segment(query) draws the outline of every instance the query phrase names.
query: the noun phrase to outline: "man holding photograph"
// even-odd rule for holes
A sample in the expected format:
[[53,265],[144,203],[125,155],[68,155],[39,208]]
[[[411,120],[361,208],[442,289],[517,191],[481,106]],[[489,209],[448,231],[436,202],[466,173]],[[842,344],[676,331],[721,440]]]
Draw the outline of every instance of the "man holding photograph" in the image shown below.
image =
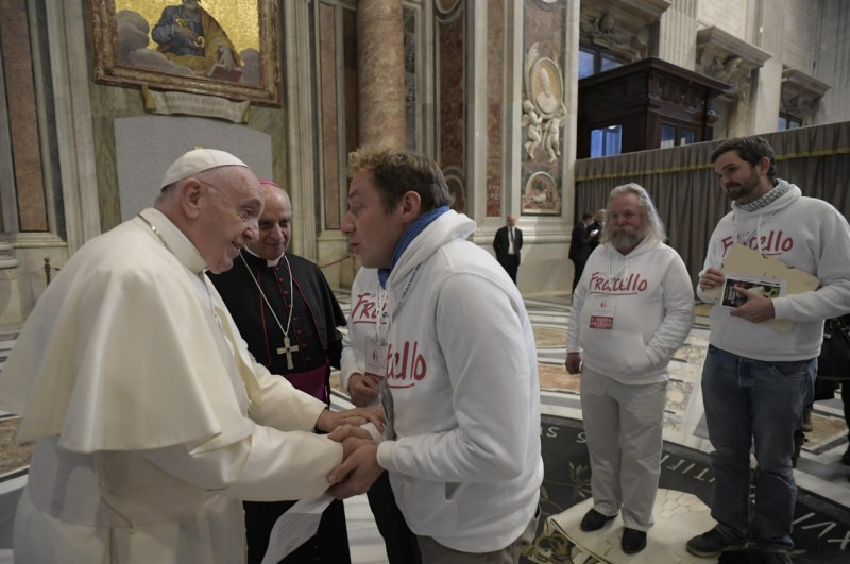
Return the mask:
[[[800,188],[776,177],[774,153],[767,141],[757,136],[724,141],[710,157],[719,181],[732,201],[732,211],[719,222],[712,236],[697,292],[704,301],[714,302],[714,291],[724,285],[721,264],[735,241],[780,260],[793,268],[816,275],[821,281],[817,290],[770,298],[753,289],[735,288],[746,301],[734,309],[717,303],[711,310],[710,346],[702,372],[702,393],[710,440],[715,449],[711,460],[715,481],[711,509],[718,526],[687,541],[687,551],[700,557],[715,557],[724,551],[743,550],[749,539],[757,543],[765,563],[790,563],[792,522],[797,491],[793,474],[794,432],[801,425],[803,407],[812,392],[824,320],[850,311],[850,229],[844,217],[829,203],[802,196]],[[750,518],[750,450],[753,443],[759,470],[755,478],[754,514]],[[778,318],[794,322],[790,332],[781,332],[765,321]]]
[[785,285],[782,280],[772,279],[765,279],[765,280],[735,275],[726,275],[723,287],[721,306],[736,308],[743,305],[747,302],[748,296],[742,290],[749,290],[750,293],[769,298],[774,298],[785,295],[784,289]]

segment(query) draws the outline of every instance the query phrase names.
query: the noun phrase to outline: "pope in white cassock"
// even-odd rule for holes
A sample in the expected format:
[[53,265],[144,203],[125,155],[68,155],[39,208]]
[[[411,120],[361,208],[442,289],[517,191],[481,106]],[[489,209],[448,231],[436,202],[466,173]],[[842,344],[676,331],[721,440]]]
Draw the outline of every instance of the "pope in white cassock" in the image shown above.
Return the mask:
[[15,522],[14,553],[17,562],[45,564],[155,563],[159,564],[242,563],[245,555],[242,500],[280,500],[316,497],[328,489],[327,476],[349,453],[350,446],[311,432],[314,428],[330,430],[342,423],[379,423],[377,413],[368,409],[332,414],[322,401],[294,389],[285,378],[275,377],[254,361],[205,271],[216,273],[228,270],[244,244],[258,237],[257,221],[263,206],[263,193],[255,176],[241,160],[222,151],[195,149],[177,159],[166,172],[156,205],[83,246],[69,261],[35,306],[0,377],[0,408],[22,415],[18,442],[35,444],[29,481],[21,497]]

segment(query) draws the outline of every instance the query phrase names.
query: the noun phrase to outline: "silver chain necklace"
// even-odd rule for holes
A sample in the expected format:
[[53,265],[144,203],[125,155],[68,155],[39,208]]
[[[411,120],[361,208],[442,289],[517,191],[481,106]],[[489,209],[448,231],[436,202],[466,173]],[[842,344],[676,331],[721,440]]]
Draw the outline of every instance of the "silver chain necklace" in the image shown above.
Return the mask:
[[170,247],[157,228],[146,218],[139,213],[137,215],[152,231],[155,235],[169,252],[173,255],[174,254]]
[[285,253],[283,256],[290,279],[289,284],[290,288],[289,292],[290,298],[288,321],[285,329],[279,320],[267,297],[263,291],[257,278],[241,252],[240,254],[242,261],[249,273],[266,305],[271,313],[277,325],[284,335],[284,346],[276,349],[277,354],[285,354],[287,358],[287,369],[292,370],[294,366],[292,358],[292,352],[299,352],[301,348],[297,345],[291,345],[288,333],[291,326],[292,314],[294,307],[293,280],[293,276],[288,258]]
[[[204,281],[203,272],[199,276],[206,290],[208,299],[208,304],[211,312],[218,325],[222,332],[225,332],[219,315],[215,308],[211,292]],[[151,229],[154,234],[164,246],[169,253],[175,256],[172,250],[167,242],[159,231],[157,227],[154,225],[140,213],[136,215],[140,219]]]

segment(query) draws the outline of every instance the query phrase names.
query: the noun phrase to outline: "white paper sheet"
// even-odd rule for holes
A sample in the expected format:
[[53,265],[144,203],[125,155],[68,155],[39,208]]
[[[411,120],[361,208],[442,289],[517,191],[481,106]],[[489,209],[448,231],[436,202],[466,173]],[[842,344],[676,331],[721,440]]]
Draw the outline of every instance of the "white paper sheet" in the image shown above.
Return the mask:
[[334,498],[327,493],[317,498],[300,500],[291,508],[278,518],[271,532],[268,549],[261,564],[276,564],[307,541],[317,532],[323,512]]

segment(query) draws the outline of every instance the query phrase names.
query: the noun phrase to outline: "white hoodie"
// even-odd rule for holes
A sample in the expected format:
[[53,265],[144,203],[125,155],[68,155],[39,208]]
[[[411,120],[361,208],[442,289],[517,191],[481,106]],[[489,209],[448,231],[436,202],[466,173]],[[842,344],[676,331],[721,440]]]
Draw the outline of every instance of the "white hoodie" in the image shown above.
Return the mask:
[[[716,304],[711,311],[710,344],[739,356],[766,361],[790,361],[811,359],[819,356],[823,320],[850,312],[850,229],[845,218],[831,205],[823,201],[802,196],[799,187],[790,184],[788,192],[764,208],[751,212],[736,206],[719,222],[712,235],[701,275],[709,268],[721,269],[723,259],[733,243],[739,241],[769,257],[778,258],[788,265],[817,276],[822,281],[818,290],[772,299],[776,318],[795,321],[791,332],[783,333],[764,323],[753,323],[730,315],[731,308]],[[698,294],[704,301],[713,302],[712,298],[706,297],[698,288]]]
[[[627,255],[623,255],[607,243],[597,247],[588,260],[573,299],[572,313],[568,321],[567,352],[582,353],[582,362],[590,369],[625,384],[647,384],[667,380],[666,367],[671,356],[685,340],[694,322],[694,298],[691,280],[681,258],[670,246],[648,237]],[[611,327],[606,329],[591,320],[595,317],[613,318]],[[597,311],[597,305],[604,298],[606,311]]]
[[[372,337],[377,339],[378,332],[376,327],[379,317],[378,307],[386,310],[386,301],[378,298],[379,291],[378,270],[364,267],[358,271],[351,288],[351,308],[347,321],[347,331],[342,340],[342,346],[340,374],[342,389],[348,391],[351,377],[356,373],[363,374],[367,373],[366,358],[367,338]],[[385,334],[386,319],[381,318],[381,334]],[[369,405],[374,406],[381,405],[377,396]]]
[[475,222],[450,210],[431,223],[410,244],[393,269],[387,283],[390,317],[388,332],[388,374],[394,407],[396,439],[379,444],[378,463],[388,470],[398,506],[415,534],[431,536],[446,547],[469,552],[488,552],[506,547],[522,533],[537,509],[543,474],[540,435],[540,401],[536,351],[530,323],[522,298],[510,278],[490,254],[465,239],[475,231]]

